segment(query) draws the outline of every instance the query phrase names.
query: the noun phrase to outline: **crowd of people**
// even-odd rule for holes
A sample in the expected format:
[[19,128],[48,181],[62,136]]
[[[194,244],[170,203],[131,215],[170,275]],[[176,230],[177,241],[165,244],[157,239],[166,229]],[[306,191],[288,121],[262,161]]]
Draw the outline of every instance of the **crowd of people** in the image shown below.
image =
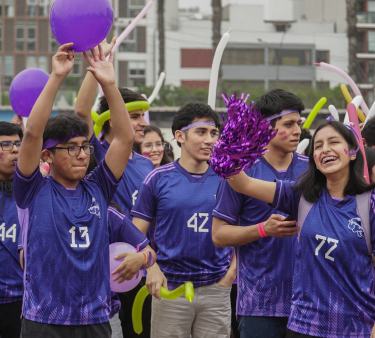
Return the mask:
[[[206,104],[191,102],[179,108],[170,127],[182,154],[176,161],[159,128],[146,123],[143,109],[146,99],[136,92],[116,86],[111,41],[83,54],[89,65],[77,98],[75,113],[50,116],[57,92],[73,66],[75,55],[72,44],[62,45],[52,59],[52,74],[31,112],[25,127],[17,115],[11,123],[0,121],[0,171],[1,193],[0,248],[0,338],[90,337],[217,338],[297,338],[316,337],[339,338],[374,338],[375,311],[373,247],[375,233],[375,119],[370,120],[362,131],[371,183],[366,183],[363,176],[364,159],[355,133],[347,126],[334,120],[320,124],[313,135],[301,128],[304,104],[295,94],[279,89],[272,90],[259,97],[253,105],[278,133],[267,145],[268,152],[258,158],[251,167],[227,179],[220,179],[209,163],[222,126],[219,115]],[[136,294],[145,284],[149,292],[143,310],[143,331],[140,336],[133,331],[132,308]],[[99,104],[98,115],[110,111],[110,119],[104,123],[101,134],[96,137],[91,111],[99,82],[104,92]],[[194,284],[194,298],[191,303],[183,297],[172,300],[161,298],[161,287],[172,290],[187,282]],[[133,253],[125,252],[115,258],[122,262],[114,272],[109,269],[109,243],[127,242],[138,250]],[[110,279],[122,284],[139,273],[145,275],[133,290],[121,293],[110,292]],[[301,138],[310,138],[310,144],[304,155],[296,153]]]

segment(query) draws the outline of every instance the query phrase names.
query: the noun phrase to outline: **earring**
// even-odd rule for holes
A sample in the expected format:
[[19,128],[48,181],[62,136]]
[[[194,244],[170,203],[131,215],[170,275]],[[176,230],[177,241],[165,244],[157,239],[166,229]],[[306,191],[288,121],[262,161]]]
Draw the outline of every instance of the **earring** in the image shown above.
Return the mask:
[[356,158],[357,157],[353,156],[352,155],[351,160],[355,160]]

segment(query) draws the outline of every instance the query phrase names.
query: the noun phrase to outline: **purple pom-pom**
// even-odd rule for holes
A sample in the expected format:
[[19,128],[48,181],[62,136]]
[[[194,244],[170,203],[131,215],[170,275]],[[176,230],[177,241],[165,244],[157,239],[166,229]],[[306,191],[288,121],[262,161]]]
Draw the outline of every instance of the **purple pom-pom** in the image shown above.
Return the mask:
[[244,93],[238,100],[235,93],[230,99],[224,94],[223,95],[227,108],[227,121],[224,125],[223,131],[219,140],[216,144],[211,160],[211,165],[213,169],[220,177],[225,178],[237,174],[241,171],[250,167],[258,157],[267,152],[264,148],[277,133],[273,131],[269,121],[259,112],[252,108],[253,101],[248,107],[246,104],[247,97],[243,101]]

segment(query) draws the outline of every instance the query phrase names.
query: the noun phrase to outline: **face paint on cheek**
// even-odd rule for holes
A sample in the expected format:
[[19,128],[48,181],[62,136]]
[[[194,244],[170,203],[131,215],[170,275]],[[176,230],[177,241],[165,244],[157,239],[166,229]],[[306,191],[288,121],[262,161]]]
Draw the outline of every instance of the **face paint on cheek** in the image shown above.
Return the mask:
[[344,149],[345,154],[347,155],[348,153],[346,149]]
[[0,153],[0,161],[3,162],[4,162],[4,157],[3,159],[4,153]]
[[286,134],[286,131],[282,131],[284,132],[280,132],[277,134],[281,136]]
[[65,167],[67,164],[67,162],[65,162],[67,159],[67,157],[66,157],[61,160],[62,164],[61,167]]
[[149,155],[151,153],[147,152],[143,152],[142,155]]
[[315,153],[314,158],[315,161],[317,156],[317,155]]
[[164,150],[160,150],[160,153],[164,153]]
[[288,136],[283,136],[285,137],[281,137],[280,140],[280,141],[284,141],[288,139]]

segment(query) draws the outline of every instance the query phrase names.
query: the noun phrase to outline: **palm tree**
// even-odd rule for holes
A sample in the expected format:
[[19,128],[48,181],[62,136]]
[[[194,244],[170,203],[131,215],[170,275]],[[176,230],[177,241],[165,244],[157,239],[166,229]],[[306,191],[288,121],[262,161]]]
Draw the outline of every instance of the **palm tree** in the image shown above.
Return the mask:
[[[212,0],[211,4],[212,6],[213,13],[212,20],[212,24],[213,34],[212,39],[213,55],[214,55],[221,38],[221,25],[222,9],[222,5],[221,0]],[[220,99],[221,86],[222,70],[220,66],[219,72],[217,88],[217,93],[219,93],[219,95],[217,94],[216,102],[216,106],[219,107],[221,102],[221,100],[217,98],[219,97]]]
[[349,74],[356,83],[357,80],[358,64],[356,59],[357,49],[357,39],[356,16],[356,0],[346,0],[346,12],[347,28],[347,32],[349,52],[349,65],[348,70]]

